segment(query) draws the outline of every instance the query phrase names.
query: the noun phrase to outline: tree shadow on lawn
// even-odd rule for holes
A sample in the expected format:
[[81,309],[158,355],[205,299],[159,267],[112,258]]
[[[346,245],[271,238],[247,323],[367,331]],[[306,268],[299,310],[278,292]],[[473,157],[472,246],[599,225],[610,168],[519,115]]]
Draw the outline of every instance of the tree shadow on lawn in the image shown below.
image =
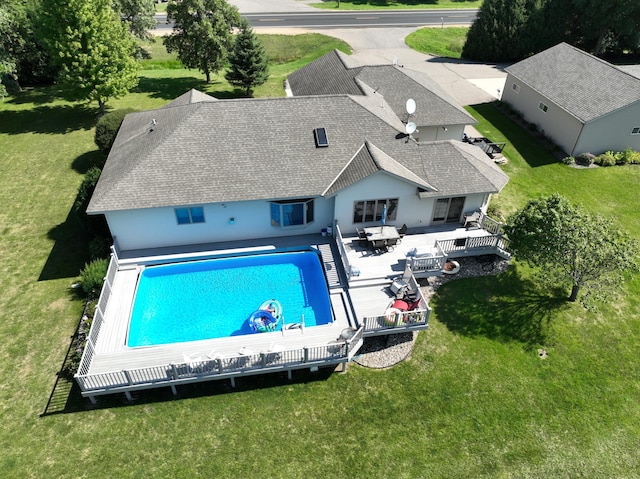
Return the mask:
[[523,279],[518,273],[516,266],[511,266],[505,273],[495,276],[472,278],[449,282],[441,287],[432,302],[438,318],[451,331],[472,337],[481,336],[504,342],[519,341],[525,344],[528,349],[545,343],[548,338],[550,322],[560,310],[568,307],[566,297],[549,296],[549,292],[543,292],[531,281]]
[[95,126],[97,119],[97,110],[89,108],[83,104],[66,105],[40,106],[26,110],[8,110],[0,111],[0,133],[13,134],[33,133],[54,134],[63,134],[79,130],[89,130]]
[[[481,115],[496,129],[504,136],[507,143],[517,150],[531,168],[557,163],[558,161],[552,154],[533,137],[531,133],[519,125],[509,118],[497,108],[496,102],[473,105],[470,106]],[[499,139],[491,138],[492,141],[502,141]]]
[[220,99],[231,99],[240,97],[244,97],[243,92],[232,88],[222,89],[215,89],[216,86],[224,84],[220,81],[214,81],[208,83],[203,79],[192,77],[184,77],[172,78],[168,77],[156,78],[141,76],[138,86],[132,91],[138,93],[146,93],[152,98],[161,98],[170,101],[176,98],[192,89],[196,89],[200,91]]
[[75,171],[84,175],[90,169],[95,166],[96,167],[102,168],[106,160],[105,154],[98,150],[93,150],[82,154],[72,161],[71,168]]
[[38,281],[44,281],[63,278],[72,278],[77,277],[89,258],[88,241],[89,237],[80,221],[72,210],[71,210],[64,222],[50,229],[47,236],[54,241],[53,246],[39,276]]

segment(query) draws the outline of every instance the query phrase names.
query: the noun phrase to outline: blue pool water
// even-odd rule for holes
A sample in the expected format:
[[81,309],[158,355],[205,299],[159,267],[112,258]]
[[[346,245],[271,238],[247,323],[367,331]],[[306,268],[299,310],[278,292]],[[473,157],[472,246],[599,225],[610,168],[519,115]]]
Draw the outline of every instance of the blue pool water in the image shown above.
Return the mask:
[[281,303],[286,324],[299,322],[304,314],[305,327],[326,324],[333,320],[327,286],[319,256],[316,252],[305,251],[234,257],[148,267],[140,275],[130,322],[127,345],[131,347],[165,344],[248,334],[265,334],[252,332],[247,321],[248,317],[267,299],[276,299]]

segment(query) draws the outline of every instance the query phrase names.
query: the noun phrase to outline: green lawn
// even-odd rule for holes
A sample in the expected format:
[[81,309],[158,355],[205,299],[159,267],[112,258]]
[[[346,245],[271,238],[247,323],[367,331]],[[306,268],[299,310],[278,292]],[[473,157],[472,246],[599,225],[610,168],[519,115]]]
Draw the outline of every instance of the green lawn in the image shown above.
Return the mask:
[[408,35],[405,39],[405,43],[414,50],[430,55],[454,58],[460,58],[469,28],[467,27],[454,27],[436,28],[422,28]]
[[[390,10],[413,9],[455,9],[480,8],[483,0],[428,0],[424,1],[418,0],[341,0],[339,10]],[[338,1],[328,0],[321,3],[312,3],[311,6],[322,9],[338,9]]]
[[[7,478],[120,478],[300,477],[451,478],[637,477],[640,461],[637,451],[640,434],[640,372],[637,359],[640,343],[640,278],[625,285],[616,301],[594,314],[539,290],[526,267],[516,264],[500,277],[454,281],[445,285],[434,299],[431,328],[419,336],[411,359],[389,370],[368,370],[352,364],[347,374],[297,374],[294,383],[279,375],[239,381],[235,391],[224,381],[179,388],[180,398],[174,401],[168,388],[140,393],[130,405],[120,395],[102,398],[96,409],[59,386],[46,415],[42,417],[83,306],[70,288],[88,255],[79,227],[69,214],[82,174],[101,157],[92,142],[97,108],[61,101],[55,88],[37,88],[0,104],[0,314],[2,414],[0,470]],[[480,121],[478,128],[491,139],[508,141],[510,183],[496,199],[506,213],[515,210],[530,197],[559,191],[594,211],[615,214],[621,226],[639,238],[637,187],[640,183],[639,167],[614,167],[579,171],[559,164],[489,104],[469,109]],[[226,97],[233,92],[221,79],[206,86],[200,72],[157,68],[142,71],[138,91],[108,105],[141,109],[160,106],[192,86]],[[299,65],[301,59],[272,67],[279,80]],[[548,359],[538,359],[537,348],[546,347]],[[306,52],[309,59],[323,52]]]

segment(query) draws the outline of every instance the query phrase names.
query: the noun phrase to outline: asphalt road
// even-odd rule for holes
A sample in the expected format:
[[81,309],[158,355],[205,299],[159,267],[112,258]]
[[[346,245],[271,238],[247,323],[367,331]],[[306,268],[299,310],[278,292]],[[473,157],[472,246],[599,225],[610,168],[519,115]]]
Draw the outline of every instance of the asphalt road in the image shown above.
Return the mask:
[[[477,15],[477,9],[468,9],[464,10],[410,10],[388,11],[359,11],[329,12],[322,11],[308,12],[242,13],[254,28],[300,28],[315,29],[354,28],[412,27],[427,26],[470,25]],[[172,25],[167,24],[166,14],[158,14],[154,16],[158,22],[157,31],[172,30]]]
[[[315,0],[228,0],[230,4],[238,7],[242,15],[248,18],[258,33],[295,34],[316,31],[344,40],[353,48],[352,58],[355,63],[372,65],[396,63],[406,68],[425,73],[440,85],[442,89],[464,106],[491,101],[500,96],[506,74],[501,65],[476,63],[425,55],[408,48],[404,41],[406,36],[422,26],[441,26],[470,24],[477,14],[477,10],[378,11],[320,11],[306,4]],[[166,15],[158,15],[159,24],[155,35],[167,35],[171,33],[172,27],[166,23]]]

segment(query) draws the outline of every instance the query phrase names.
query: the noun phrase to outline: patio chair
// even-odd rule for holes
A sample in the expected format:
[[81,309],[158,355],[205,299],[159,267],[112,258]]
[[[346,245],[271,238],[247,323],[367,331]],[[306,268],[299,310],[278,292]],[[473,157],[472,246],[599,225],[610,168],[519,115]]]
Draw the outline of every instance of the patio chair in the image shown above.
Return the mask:
[[398,243],[400,242],[400,238],[395,238],[387,240],[386,240],[385,244],[387,249],[387,251],[393,251],[393,250]]
[[368,239],[366,233],[362,230],[358,228],[356,228],[356,231],[358,235],[358,241],[362,247],[362,245],[366,245],[367,242],[368,244]]
[[406,235],[408,228],[406,224],[403,224],[401,228],[398,231],[399,237],[398,243],[400,243],[401,242],[403,237]]
[[386,252],[387,250],[387,245],[385,240],[375,240],[371,243],[372,245],[372,250],[375,252]]

